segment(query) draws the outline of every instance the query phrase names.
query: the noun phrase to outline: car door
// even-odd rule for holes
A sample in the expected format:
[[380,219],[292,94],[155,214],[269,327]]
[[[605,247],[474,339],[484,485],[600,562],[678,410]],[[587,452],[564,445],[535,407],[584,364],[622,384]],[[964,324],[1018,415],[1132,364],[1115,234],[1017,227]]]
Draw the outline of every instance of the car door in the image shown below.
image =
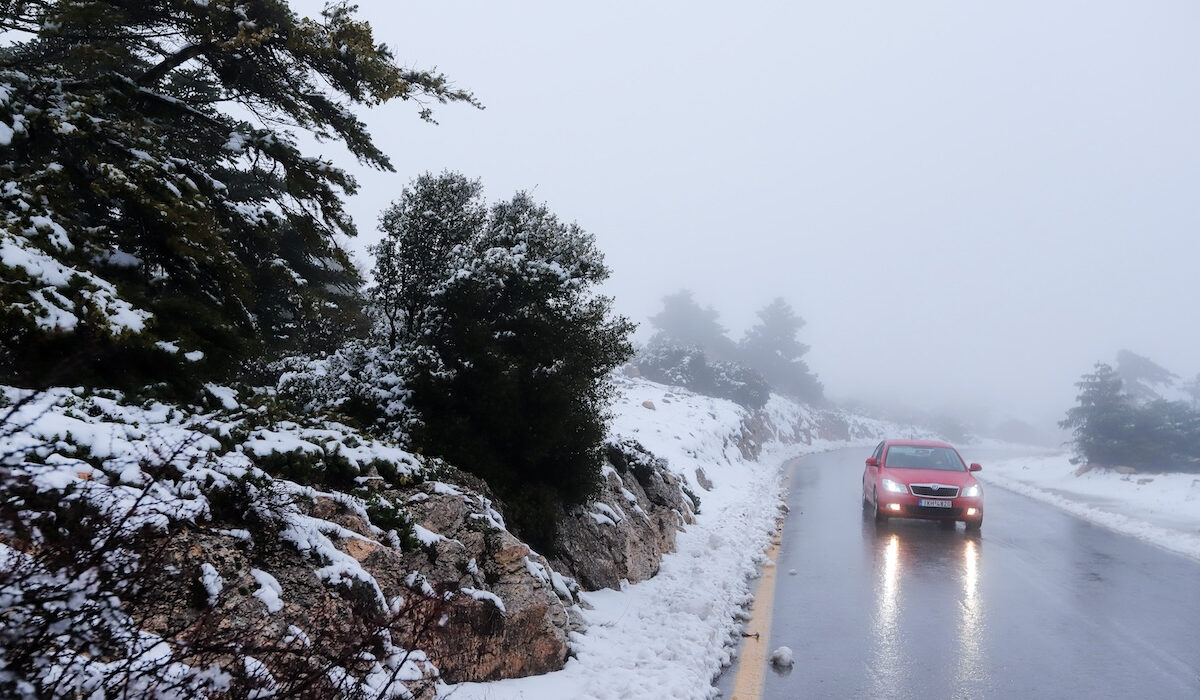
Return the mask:
[[[863,477],[863,499],[868,501],[874,488],[877,479],[878,471],[878,467],[865,466]],[[882,440],[876,447],[871,456],[877,464],[881,463],[885,443]]]

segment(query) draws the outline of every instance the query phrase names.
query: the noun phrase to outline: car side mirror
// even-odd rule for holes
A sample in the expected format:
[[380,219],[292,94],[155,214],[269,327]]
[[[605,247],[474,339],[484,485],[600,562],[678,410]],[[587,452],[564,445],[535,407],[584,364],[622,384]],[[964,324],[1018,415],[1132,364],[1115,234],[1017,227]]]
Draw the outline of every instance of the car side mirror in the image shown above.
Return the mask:
[[982,466],[978,463],[971,463],[969,466],[969,471],[973,472],[982,471]]
[[879,467],[879,462],[875,457],[871,457],[866,459],[865,464],[869,467]]

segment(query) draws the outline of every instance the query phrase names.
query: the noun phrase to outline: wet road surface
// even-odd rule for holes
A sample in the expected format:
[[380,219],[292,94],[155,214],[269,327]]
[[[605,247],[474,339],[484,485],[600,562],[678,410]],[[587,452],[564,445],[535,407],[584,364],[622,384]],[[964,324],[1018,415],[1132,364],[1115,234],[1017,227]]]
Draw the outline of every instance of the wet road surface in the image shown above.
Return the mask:
[[[1200,698],[1200,564],[1090,524],[1032,500],[985,483],[985,524],[979,534],[926,521],[894,521],[879,527],[860,508],[861,465],[870,450],[855,449],[810,456],[794,463],[790,479],[789,514],[784,526],[768,652],[784,644],[793,650],[796,665],[788,675],[767,670],[763,698]],[[717,682],[723,697],[729,697],[734,667]],[[987,453],[963,451],[966,460],[983,462],[986,479]]]

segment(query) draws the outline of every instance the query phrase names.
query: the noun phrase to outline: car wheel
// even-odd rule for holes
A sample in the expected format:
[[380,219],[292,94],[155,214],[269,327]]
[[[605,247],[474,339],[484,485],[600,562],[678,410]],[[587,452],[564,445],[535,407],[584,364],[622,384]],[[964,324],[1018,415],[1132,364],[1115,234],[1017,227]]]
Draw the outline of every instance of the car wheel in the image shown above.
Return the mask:
[[873,491],[872,497],[873,503],[873,513],[874,519],[877,524],[883,524],[887,522],[888,516],[880,509],[877,495],[877,491]]
[[965,529],[968,531],[980,531],[982,524],[982,517],[978,518],[979,519],[969,521],[965,521]]

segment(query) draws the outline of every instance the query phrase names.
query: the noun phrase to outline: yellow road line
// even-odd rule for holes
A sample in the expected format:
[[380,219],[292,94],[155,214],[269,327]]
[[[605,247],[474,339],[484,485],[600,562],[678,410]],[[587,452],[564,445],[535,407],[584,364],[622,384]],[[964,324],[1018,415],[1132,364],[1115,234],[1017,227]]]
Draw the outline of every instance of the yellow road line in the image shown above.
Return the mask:
[[769,562],[764,567],[751,608],[751,616],[744,632],[746,636],[733,685],[731,700],[758,700],[762,695],[766,669],[776,574],[776,563],[780,546],[783,521],[782,516],[777,522],[776,531],[766,552]]

